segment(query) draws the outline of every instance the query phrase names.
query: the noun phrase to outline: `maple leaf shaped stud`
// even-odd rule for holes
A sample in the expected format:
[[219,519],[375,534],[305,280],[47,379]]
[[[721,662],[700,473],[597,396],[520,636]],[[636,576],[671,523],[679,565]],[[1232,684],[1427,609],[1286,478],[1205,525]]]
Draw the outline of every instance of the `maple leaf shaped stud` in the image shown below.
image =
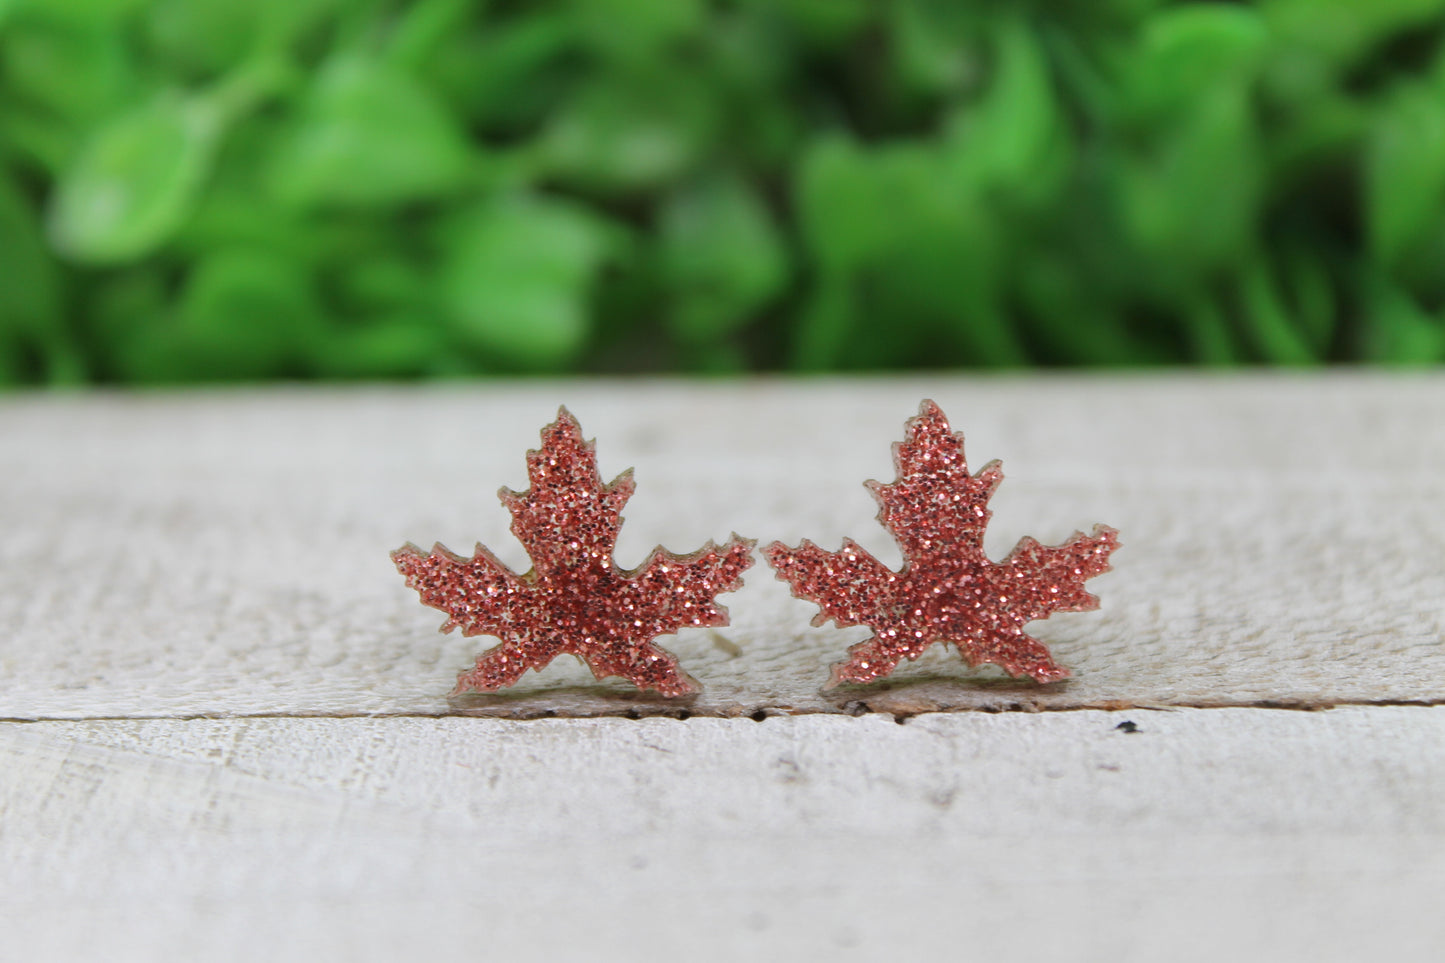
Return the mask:
[[1095,610],[1099,601],[1082,587],[1086,580],[1109,569],[1108,556],[1118,545],[1116,530],[1098,524],[1090,535],[1077,532],[1061,546],[1048,547],[1025,537],[1001,563],[992,562],[983,551],[983,536],[991,514],[986,503],[1004,476],[996,460],[971,476],[965,460],[962,435],[953,433],[940,407],[924,400],[919,415],[908,422],[905,441],[893,446],[898,478],[892,483],[866,482],[880,504],[879,521],[894,535],[905,557],[901,572],[893,572],[848,538],[839,552],[829,552],[806,540],[795,550],[775,541],[763,551],[781,579],[790,583],[795,597],[815,602],[821,609],[812,624],[868,625],[876,634],[848,650],[849,658],[835,665],[826,689],[844,682],[865,683],[887,676],[903,658],[916,659],[933,642],[953,643],[969,664],[996,663],[1012,676],[1029,676],[1042,684],[1068,677],[1068,670],[1054,662],[1046,647],[1024,631],[1024,625],[1059,611]]
[[635,490],[630,469],[604,487],[597,468],[594,443],[584,441],[577,420],[563,407],[556,421],[542,430],[542,447],[526,455],[531,488],[519,494],[503,487],[498,495],[513,516],[511,531],[527,549],[534,567],[523,575],[514,574],[480,543],[471,559],[456,555],[438,543],[429,554],[411,543],[391,553],[394,563],[424,603],[448,614],[442,632],[460,627],[464,636],[492,635],[502,642],[478,656],[474,667],[460,674],[453,695],[468,691],[490,691],[513,685],[528,668],[540,670],[563,652],[579,656],[599,679],[616,675],[669,697],[694,693],[700,688],[653,639],[686,626],[726,626],[727,610],[712,599],[741,585],[741,573],[751,565],[754,541],[734,536],[722,547],[710,542],[694,554],[676,557],[659,546],[638,570],[620,570],[611,557],[622,521],[620,511]]

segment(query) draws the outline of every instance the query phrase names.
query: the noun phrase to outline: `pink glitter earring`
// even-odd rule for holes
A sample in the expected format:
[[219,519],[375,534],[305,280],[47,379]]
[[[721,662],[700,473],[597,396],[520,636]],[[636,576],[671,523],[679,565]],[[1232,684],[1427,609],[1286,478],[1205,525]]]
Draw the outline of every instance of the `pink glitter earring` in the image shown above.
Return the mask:
[[982,541],[990,513],[986,504],[1003,477],[997,460],[970,476],[964,455],[962,435],[953,433],[940,407],[927,399],[906,426],[907,440],[893,447],[898,479],[892,483],[866,482],[880,505],[879,520],[894,536],[905,555],[902,571],[892,572],[849,538],[838,552],[827,552],[807,540],[793,550],[776,541],[763,550],[779,578],[791,584],[795,597],[817,603],[820,609],[812,624],[868,625],[874,637],[851,647],[846,660],[833,666],[828,689],[844,682],[867,683],[889,675],[903,658],[915,659],[934,642],[952,643],[970,665],[993,663],[1012,675],[1047,683],[1068,677],[1069,671],[1055,662],[1044,645],[1024,632],[1023,625],[1056,612],[1097,609],[1098,599],[1084,590],[1083,582],[1109,569],[1109,556],[1118,545],[1116,530],[1098,524],[1090,535],[1077,533],[1060,546],[1050,547],[1025,537],[1003,561],[995,564],[984,555]]
[[542,447],[526,455],[531,488],[520,493],[503,488],[498,495],[513,516],[512,532],[527,549],[534,567],[522,576],[510,571],[479,543],[472,558],[457,556],[438,543],[429,554],[410,543],[392,553],[392,560],[424,603],[448,614],[441,631],[460,627],[464,636],[492,635],[502,642],[478,656],[474,667],[460,674],[454,695],[467,691],[489,691],[513,685],[528,668],[540,670],[560,654],[571,653],[585,662],[599,679],[616,675],[669,697],[695,693],[700,687],[654,639],[685,626],[728,625],[727,610],[712,599],[741,585],[741,573],[751,565],[754,541],[733,535],[722,547],[710,542],[692,555],[676,556],[658,547],[640,569],[620,570],[611,556],[621,523],[620,511],[635,490],[630,469],[604,487],[597,469],[594,443],[584,441],[577,420],[563,407],[556,421],[542,430]]

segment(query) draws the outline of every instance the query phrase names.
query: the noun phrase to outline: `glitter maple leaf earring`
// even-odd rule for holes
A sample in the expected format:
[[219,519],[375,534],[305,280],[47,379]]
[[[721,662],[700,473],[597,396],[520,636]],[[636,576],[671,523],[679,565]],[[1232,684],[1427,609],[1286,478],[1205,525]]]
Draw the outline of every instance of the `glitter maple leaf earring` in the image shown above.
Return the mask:
[[1003,477],[997,460],[970,476],[964,455],[962,435],[953,433],[940,407],[924,400],[918,416],[907,422],[907,439],[893,447],[898,479],[890,484],[866,482],[880,504],[879,521],[894,535],[904,554],[904,568],[895,574],[848,538],[839,552],[828,552],[805,540],[796,550],[775,541],[763,551],[781,579],[791,583],[795,597],[815,602],[821,609],[813,624],[868,625],[875,636],[848,649],[849,658],[833,667],[828,689],[844,682],[865,683],[887,676],[903,658],[915,659],[933,642],[952,643],[971,665],[994,663],[1013,676],[1028,676],[1042,683],[1067,678],[1069,671],[1055,663],[1045,645],[1025,633],[1022,626],[1057,611],[1095,610],[1099,600],[1084,590],[1083,582],[1109,569],[1108,557],[1118,544],[1116,530],[1098,524],[1090,535],[1079,533],[1055,548],[1025,537],[1002,562],[994,563],[983,553],[983,536],[990,514],[986,504]]
[[563,407],[556,421],[542,430],[542,447],[526,455],[531,488],[520,493],[503,488],[498,495],[513,516],[512,532],[527,549],[535,567],[521,576],[510,571],[479,543],[472,558],[457,556],[438,543],[429,554],[409,543],[391,554],[396,565],[424,603],[449,614],[442,631],[460,627],[464,636],[491,635],[503,641],[477,657],[475,667],[460,674],[454,695],[467,691],[489,691],[510,686],[529,668],[541,669],[562,653],[577,655],[599,679],[616,675],[670,697],[695,693],[699,684],[679,668],[676,658],[651,642],[684,626],[728,625],[726,609],[714,603],[714,596],[738,588],[756,542],[733,535],[723,547],[710,542],[694,554],[678,557],[658,547],[644,565],[633,571],[620,570],[611,556],[621,523],[620,511],[636,488],[629,470],[604,487],[597,469],[594,443],[584,441],[577,420]]

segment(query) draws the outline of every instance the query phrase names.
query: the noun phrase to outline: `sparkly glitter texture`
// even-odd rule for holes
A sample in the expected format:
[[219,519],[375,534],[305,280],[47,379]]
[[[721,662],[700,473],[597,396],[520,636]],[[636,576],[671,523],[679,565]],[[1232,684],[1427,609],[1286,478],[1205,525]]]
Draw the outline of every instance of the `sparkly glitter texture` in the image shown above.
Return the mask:
[[605,487],[597,470],[594,443],[584,442],[577,421],[563,407],[556,422],[543,429],[541,449],[527,453],[530,488],[521,494],[503,488],[499,496],[513,516],[512,532],[527,549],[535,567],[526,574],[516,576],[479,543],[472,558],[456,556],[438,543],[429,554],[410,544],[392,553],[394,562],[424,603],[449,614],[442,631],[460,627],[464,635],[492,635],[503,641],[478,657],[474,668],[461,674],[454,695],[469,690],[488,691],[510,686],[529,668],[541,669],[560,654],[571,653],[585,661],[599,679],[615,675],[670,697],[697,692],[698,684],[678,667],[676,658],[650,641],[685,626],[726,626],[726,610],[712,601],[717,594],[739,588],[743,571],[751,565],[753,541],[733,536],[725,546],[709,543],[693,555],[678,557],[658,547],[641,569],[620,571],[611,557],[621,523],[620,512],[636,487],[629,470]]
[[895,536],[905,556],[902,571],[894,573],[849,539],[838,552],[828,552],[805,540],[796,550],[775,541],[764,552],[780,578],[790,583],[796,596],[819,604],[815,626],[832,619],[840,626],[869,625],[876,635],[850,648],[848,660],[834,665],[828,687],[844,682],[865,683],[887,676],[903,658],[915,659],[933,642],[952,642],[970,664],[995,663],[1012,675],[1048,682],[1068,677],[1068,670],[1055,663],[1044,645],[1024,632],[1023,625],[1055,612],[1097,609],[1098,599],[1084,590],[1084,581],[1109,569],[1108,556],[1117,546],[1117,531],[1100,524],[1088,535],[1077,533],[1061,546],[1049,547],[1025,537],[1000,564],[983,554],[983,535],[991,514],[986,504],[1003,477],[998,461],[988,463],[977,475],[969,475],[961,435],[952,433],[943,412],[931,401],[923,402],[918,416],[908,422],[906,441],[893,447],[899,477],[893,484],[866,483],[880,504],[879,520]]

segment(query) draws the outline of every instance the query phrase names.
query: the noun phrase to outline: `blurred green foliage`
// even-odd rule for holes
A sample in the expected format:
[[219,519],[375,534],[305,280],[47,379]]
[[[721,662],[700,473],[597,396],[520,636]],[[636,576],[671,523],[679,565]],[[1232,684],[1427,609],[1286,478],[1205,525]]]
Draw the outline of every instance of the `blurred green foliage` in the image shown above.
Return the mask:
[[956,365],[1307,364],[1351,360],[1425,364],[1445,360],[1445,0],[1259,0],[1243,3],[926,0],[415,0],[0,0],[0,383],[450,376],[473,373],[590,370],[858,369]]

